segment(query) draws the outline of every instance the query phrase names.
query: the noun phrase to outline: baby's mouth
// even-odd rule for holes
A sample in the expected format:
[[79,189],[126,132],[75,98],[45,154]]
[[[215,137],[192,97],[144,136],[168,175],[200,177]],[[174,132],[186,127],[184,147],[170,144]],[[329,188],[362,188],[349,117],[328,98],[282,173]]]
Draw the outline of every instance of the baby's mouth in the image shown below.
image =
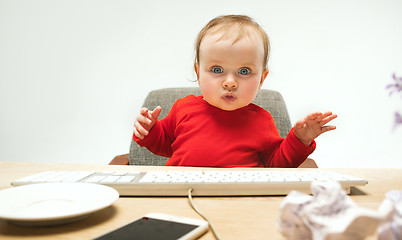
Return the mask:
[[225,93],[222,97],[223,100],[230,103],[236,100],[237,98],[235,95],[229,92],[227,93]]

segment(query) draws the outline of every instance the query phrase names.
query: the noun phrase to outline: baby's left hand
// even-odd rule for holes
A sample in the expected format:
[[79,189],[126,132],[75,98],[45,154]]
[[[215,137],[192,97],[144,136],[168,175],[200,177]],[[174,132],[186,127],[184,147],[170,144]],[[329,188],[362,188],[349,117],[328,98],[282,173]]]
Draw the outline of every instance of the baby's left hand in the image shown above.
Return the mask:
[[337,117],[337,115],[330,112],[323,113],[319,112],[315,112],[308,115],[303,119],[299,120],[294,127],[294,133],[296,137],[306,145],[310,145],[311,141],[313,140],[323,133],[329,131],[336,129],[336,126],[324,126],[329,122]]

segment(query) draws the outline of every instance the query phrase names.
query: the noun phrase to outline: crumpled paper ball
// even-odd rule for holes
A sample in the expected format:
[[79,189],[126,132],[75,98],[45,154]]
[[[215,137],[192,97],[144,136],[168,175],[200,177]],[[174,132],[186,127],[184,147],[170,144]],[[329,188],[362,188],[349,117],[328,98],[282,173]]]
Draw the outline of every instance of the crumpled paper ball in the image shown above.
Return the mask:
[[330,240],[334,239],[353,240],[363,239],[368,236],[374,233],[382,222],[387,221],[393,213],[393,209],[390,204],[382,206],[381,211],[377,211],[357,206],[341,187],[340,183],[333,181],[326,182],[312,182],[311,187],[312,195],[307,194],[295,191],[290,192],[280,205],[280,216],[277,222],[277,225],[282,235],[291,240]]
[[392,209],[393,213],[392,218],[384,223],[378,228],[379,240],[402,240],[402,191],[398,191],[394,190],[387,193],[386,198],[383,202],[379,209],[383,211],[382,209]]

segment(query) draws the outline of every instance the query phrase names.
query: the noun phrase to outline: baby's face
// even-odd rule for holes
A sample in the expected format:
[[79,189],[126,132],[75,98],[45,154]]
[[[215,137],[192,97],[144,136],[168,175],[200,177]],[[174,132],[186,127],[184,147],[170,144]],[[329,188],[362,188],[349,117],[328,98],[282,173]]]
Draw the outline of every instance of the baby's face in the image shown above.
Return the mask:
[[264,53],[262,41],[257,37],[244,37],[234,43],[235,38],[230,35],[220,40],[221,34],[210,34],[205,36],[201,43],[199,53],[199,65],[195,66],[199,84],[204,99],[210,104],[221,109],[231,111],[248,105],[253,101],[269,71],[263,68]]

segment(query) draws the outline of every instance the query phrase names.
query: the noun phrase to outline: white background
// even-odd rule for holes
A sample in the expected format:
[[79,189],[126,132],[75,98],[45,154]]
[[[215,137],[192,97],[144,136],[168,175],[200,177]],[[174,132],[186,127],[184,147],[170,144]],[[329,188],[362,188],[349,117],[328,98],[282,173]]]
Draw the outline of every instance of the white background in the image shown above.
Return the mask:
[[193,68],[193,44],[200,29],[212,18],[224,14],[245,14],[255,18],[270,36],[272,51],[269,66],[270,72],[263,88],[281,91],[288,106],[292,124],[310,112],[331,110],[340,116],[334,123],[338,129],[317,138],[317,149],[312,155],[320,167],[397,167],[402,168],[402,126],[393,131],[395,111],[402,112],[402,94],[390,96],[385,87],[393,82],[392,73],[402,76],[402,1],[398,0],[308,0],[262,1],[212,0],[194,1],[160,0],[156,1],[54,0],[0,0],[0,161],[25,161],[106,164],[116,155],[128,153],[132,132],[132,124],[147,93],[156,88],[195,86]]

